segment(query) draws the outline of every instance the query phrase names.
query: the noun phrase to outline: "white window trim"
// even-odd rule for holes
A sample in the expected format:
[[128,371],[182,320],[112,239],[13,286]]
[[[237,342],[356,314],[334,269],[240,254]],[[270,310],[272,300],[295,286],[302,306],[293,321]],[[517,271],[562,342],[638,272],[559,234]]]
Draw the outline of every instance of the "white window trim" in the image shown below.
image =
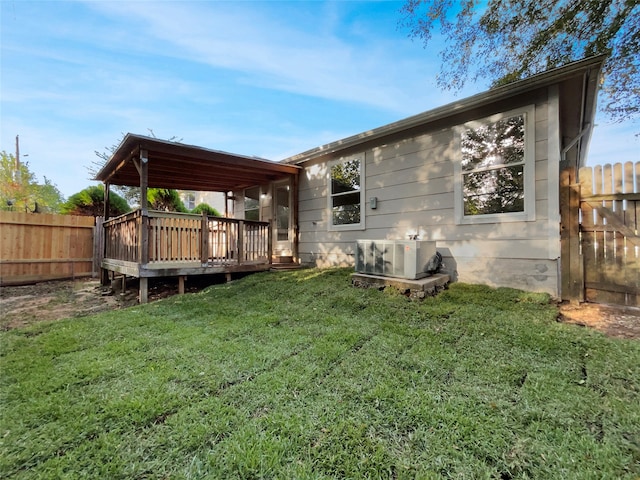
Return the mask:
[[[342,231],[365,230],[365,163],[365,155],[363,152],[362,154],[345,157],[328,162],[327,181],[327,207],[328,231]],[[333,166],[347,162],[353,160],[360,160],[360,222],[356,224],[336,225],[333,224],[332,204],[331,179],[331,171]]]
[[247,191],[250,190],[257,189],[258,193],[258,207],[252,210],[258,210],[258,219],[261,220],[262,216],[262,205],[263,193],[261,187],[249,187],[242,190],[242,219],[246,219],[246,205]]
[[[196,191],[186,191],[184,197],[184,202],[186,205],[187,209],[191,210],[195,208],[198,205]],[[190,197],[193,197],[193,201],[191,202]],[[193,206],[188,206],[192,203],[193,203]]]
[[[456,158],[454,162],[454,207],[456,224],[475,224],[534,221],[535,219],[535,105],[530,105],[469,122],[455,127],[455,146]],[[461,141],[463,133],[470,128],[477,128],[488,123],[494,123],[502,119],[523,114],[525,127],[524,184],[524,212],[516,212],[476,215],[464,215],[463,196],[463,175],[461,159]]]

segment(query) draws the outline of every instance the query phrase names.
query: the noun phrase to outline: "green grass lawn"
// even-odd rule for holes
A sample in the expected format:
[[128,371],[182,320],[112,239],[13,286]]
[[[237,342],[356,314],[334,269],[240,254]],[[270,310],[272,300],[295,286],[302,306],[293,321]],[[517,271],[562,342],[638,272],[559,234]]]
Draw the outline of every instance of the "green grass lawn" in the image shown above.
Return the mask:
[[188,478],[306,478],[609,479],[640,477],[640,341],[610,339],[588,329],[556,323],[556,309],[544,295],[458,284],[436,297],[414,302],[394,292],[351,288],[348,270],[302,270],[294,272],[257,274],[194,294],[174,297],[143,306],[1,333],[1,367],[0,478],[184,479]]

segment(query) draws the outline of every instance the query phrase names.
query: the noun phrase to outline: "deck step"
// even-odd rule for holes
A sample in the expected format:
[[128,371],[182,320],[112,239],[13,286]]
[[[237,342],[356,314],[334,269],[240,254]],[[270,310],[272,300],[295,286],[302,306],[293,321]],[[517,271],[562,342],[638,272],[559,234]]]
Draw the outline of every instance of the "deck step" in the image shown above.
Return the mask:
[[274,262],[271,266],[271,271],[276,271],[293,270],[300,269],[301,265],[296,263],[290,262]]

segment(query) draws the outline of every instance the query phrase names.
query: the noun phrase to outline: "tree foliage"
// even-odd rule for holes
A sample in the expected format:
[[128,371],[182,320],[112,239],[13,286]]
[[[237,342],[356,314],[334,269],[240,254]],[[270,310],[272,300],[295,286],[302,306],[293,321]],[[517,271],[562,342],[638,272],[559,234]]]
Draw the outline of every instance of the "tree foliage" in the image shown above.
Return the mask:
[[615,121],[638,118],[640,111],[640,4],[635,0],[490,0],[484,3],[473,0],[407,0],[402,9],[403,19],[401,23],[410,29],[410,36],[421,39],[426,47],[438,25],[445,39],[445,46],[441,53],[441,71],[437,79],[439,86],[447,89],[460,90],[468,80],[475,81],[480,77],[487,77],[494,82],[494,86],[511,82],[589,56],[604,54],[608,56],[604,66],[603,109]]
[[64,199],[57,186],[44,176],[44,183],[39,183],[34,173],[30,171],[28,163],[17,164],[16,159],[13,155],[2,151],[0,155],[0,208],[7,210],[40,213],[51,212],[56,213]]
[[[98,159],[92,161],[89,166],[86,167],[90,176],[90,180],[94,180],[101,169],[105,166],[124,138],[126,134],[121,134],[119,141],[101,151],[95,150],[94,152],[97,158]],[[111,188],[123,196],[126,201],[131,205],[140,205],[140,187],[136,186],[132,186],[112,185]],[[181,143],[183,139],[173,136],[168,141],[177,143]],[[148,129],[149,136],[153,138],[157,138],[152,129]]]
[[[101,185],[93,185],[71,196],[61,207],[61,213],[74,215],[93,216],[102,216],[104,213],[104,187]],[[131,210],[126,200],[114,192],[110,192],[109,199],[110,208],[109,215],[113,217],[129,212]]]
[[187,213],[188,211],[186,208],[177,191],[173,189],[149,188],[147,191],[147,199],[149,208],[156,210],[162,211]]

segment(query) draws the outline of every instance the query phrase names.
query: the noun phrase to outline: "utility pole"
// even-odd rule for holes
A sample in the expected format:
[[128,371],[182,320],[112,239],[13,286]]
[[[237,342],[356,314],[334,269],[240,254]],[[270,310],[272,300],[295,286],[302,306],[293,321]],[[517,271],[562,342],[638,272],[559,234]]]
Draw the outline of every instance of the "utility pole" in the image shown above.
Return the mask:
[[19,141],[19,135],[16,135],[16,142],[15,144],[16,148],[15,165],[15,169],[17,173],[19,170],[20,164],[20,160]]

